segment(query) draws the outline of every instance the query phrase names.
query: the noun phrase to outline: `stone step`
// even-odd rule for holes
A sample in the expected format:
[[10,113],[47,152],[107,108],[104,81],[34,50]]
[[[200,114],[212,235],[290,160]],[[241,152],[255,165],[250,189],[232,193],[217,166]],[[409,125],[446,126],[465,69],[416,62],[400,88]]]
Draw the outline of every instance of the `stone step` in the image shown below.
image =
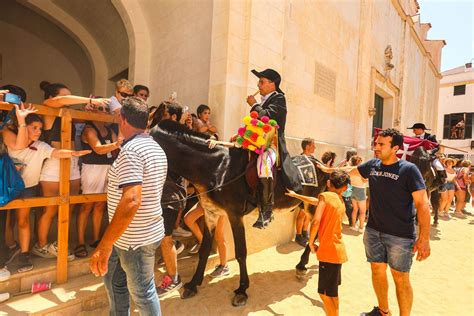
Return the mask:
[[[17,292],[7,301],[0,304],[0,315],[26,315],[89,315],[96,310],[102,310],[107,309],[108,302],[102,279],[88,273],[69,279],[67,283],[59,285],[53,284],[51,290],[35,294],[20,294]],[[178,258],[178,265],[180,274],[184,282],[190,280],[193,274],[198,261],[198,255],[193,256],[185,255]],[[156,264],[155,281],[158,287],[165,272],[164,264]],[[209,256],[206,270],[210,269],[219,263],[219,258],[217,254]],[[76,265],[88,266],[88,258],[79,260]],[[40,279],[41,271],[37,271],[33,275]]]
[[[34,269],[30,271],[21,273],[16,272],[18,265],[18,257],[9,264],[8,268],[12,274],[11,278],[8,281],[0,282],[0,293],[8,292],[12,295],[29,291],[34,282],[50,282],[54,284],[56,283],[56,259],[44,259],[31,254],[31,260],[34,266]],[[76,258],[76,259],[68,263],[68,280],[76,278],[81,276],[90,274],[89,265],[89,258]],[[180,237],[176,239],[179,240],[185,245],[185,250],[178,257],[184,257],[188,256],[187,250],[194,245],[196,241],[193,237],[185,238]],[[158,249],[157,254],[157,262],[160,263],[160,252]],[[94,249],[88,247],[89,254],[92,254]]]

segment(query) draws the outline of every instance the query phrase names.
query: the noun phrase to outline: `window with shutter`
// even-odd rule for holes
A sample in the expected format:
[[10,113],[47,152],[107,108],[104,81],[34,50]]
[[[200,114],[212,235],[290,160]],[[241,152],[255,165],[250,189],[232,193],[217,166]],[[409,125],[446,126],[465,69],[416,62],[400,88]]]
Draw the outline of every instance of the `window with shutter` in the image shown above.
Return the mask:
[[376,94],[375,93],[374,103],[374,107],[376,110],[375,116],[373,118],[373,127],[372,129],[374,134],[374,128],[382,128],[383,120],[383,113],[384,103],[383,105],[384,99],[380,95]]
[[466,91],[466,86],[465,84],[463,85],[454,86],[453,93],[454,96],[459,95],[465,95]]
[[448,114],[449,115],[444,115],[443,130],[443,139],[449,139],[450,137],[450,115]]
[[472,139],[473,128],[474,114],[474,113],[466,113],[466,119],[465,130],[464,139]]

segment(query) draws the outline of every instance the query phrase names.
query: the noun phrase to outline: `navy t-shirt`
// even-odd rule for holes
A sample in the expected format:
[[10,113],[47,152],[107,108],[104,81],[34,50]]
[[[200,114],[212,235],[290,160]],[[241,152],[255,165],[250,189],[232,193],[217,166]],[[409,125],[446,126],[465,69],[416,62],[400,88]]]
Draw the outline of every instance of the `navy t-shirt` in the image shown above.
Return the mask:
[[415,220],[416,212],[414,206],[412,193],[426,188],[423,178],[418,168],[412,163],[402,160],[390,165],[383,165],[379,159],[372,159],[358,166],[359,173],[365,178],[369,180],[370,199],[369,216],[367,226],[380,232],[400,237],[416,239]]

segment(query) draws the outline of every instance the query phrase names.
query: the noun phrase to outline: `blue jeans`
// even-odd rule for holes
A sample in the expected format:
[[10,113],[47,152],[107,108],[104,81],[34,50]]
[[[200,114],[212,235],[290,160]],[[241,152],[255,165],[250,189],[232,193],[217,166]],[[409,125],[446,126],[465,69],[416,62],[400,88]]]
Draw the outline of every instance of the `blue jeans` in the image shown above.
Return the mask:
[[383,233],[369,227],[366,227],[363,239],[364,243],[367,260],[368,262],[379,263],[386,263],[393,269],[400,272],[409,272],[412,264],[414,255],[412,251],[415,243],[415,239],[404,238]]
[[130,315],[130,293],[141,315],[161,315],[160,305],[155,286],[154,277],[155,251],[162,241],[134,249],[124,250],[114,247],[108,263],[108,272],[104,277],[104,282],[110,306],[110,315]]

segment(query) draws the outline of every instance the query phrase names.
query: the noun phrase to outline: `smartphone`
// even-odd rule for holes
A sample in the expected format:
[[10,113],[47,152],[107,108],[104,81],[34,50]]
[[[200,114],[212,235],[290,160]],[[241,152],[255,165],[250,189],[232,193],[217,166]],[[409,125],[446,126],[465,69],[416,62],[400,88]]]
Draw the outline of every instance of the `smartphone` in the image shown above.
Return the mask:
[[3,97],[3,101],[6,102],[14,104],[21,105],[21,101],[22,103],[21,97],[15,94],[9,93],[5,93]]

